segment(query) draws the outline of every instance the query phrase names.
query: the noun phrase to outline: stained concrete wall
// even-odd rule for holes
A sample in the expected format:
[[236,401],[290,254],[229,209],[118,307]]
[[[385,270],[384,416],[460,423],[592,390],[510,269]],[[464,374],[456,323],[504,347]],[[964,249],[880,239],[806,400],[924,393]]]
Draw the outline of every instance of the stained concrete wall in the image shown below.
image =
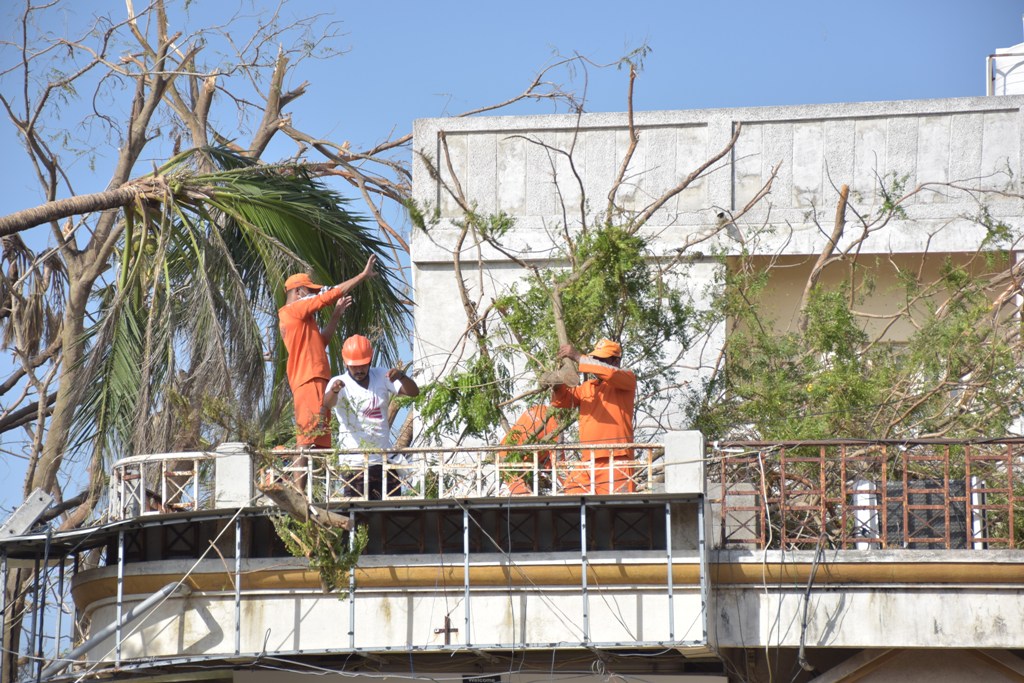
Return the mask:
[[[636,113],[635,122],[640,138],[619,197],[626,209],[641,210],[726,146],[737,125],[742,127],[736,146],[701,179],[663,205],[649,221],[665,251],[680,246],[688,238],[716,224],[718,212],[740,210],[757,192],[777,165],[779,170],[768,201],[752,216],[751,222],[770,215],[771,222],[792,227],[785,253],[815,253],[826,238],[813,225],[807,211],[829,212],[837,204],[833,186],[849,184],[854,198],[864,207],[878,207],[877,182],[889,175],[905,176],[908,189],[924,183],[959,182],[983,189],[1020,192],[1024,96],[997,97]],[[479,213],[505,212],[516,218],[519,237],[511,243],[540,258],[563,225],[572,230],[604,208],[607,195],[629,144],[626,114],[593,114],[581,116],[540,116],[418,120],[414,129],[414,196],[421,205],[437,208],[441,222],[430,238],[418,232],[413,237],[414,263],[450,263],[450,223],[462,213],[443,183],[460,189]],[[941,230],[951,252],[970,248],[954,228],[967,224],[957,218],[977,211],[976,195],[955,189],[934,187],[909,200],[907,220],[895,222],[886,240],[871,240],[878,252],[919,250],[924,235],[953,219],[954,224]],[[991,197],[994,214],[1020,219],[1020,199]],[[483,250],[486,260],[503,260],[496,252]],[[431,164],[443,182],[433,179]],[[581,212],[581,195],[588,202]]]
[[[808,648],[1019,648],[1024,641],[1017,616],[1024,607],[1024,587],[1016,579],[1021,566],[1021,554],[1014,550],[954,551],[905,550],[872,552],[828,550],[819,559],[818,571],[812,576],[780,576],[774,570],[814,562],[814,551],[716,551],[710,561],[736,574],[744,564],[754,578],[753,583],[711,581],[717,602],[709,617],[709,628],[717,634],[719,646],[728,648],[763,647],[798,648],[802,639]],[[994,570],[1007,572],[997,580],[985,573]]]
[[[288,558],[243,561],[242,572],[250,580],[263,576],[261,589],[244,588],[240,601],[240,651],[244,653],[360,649],[383,652],[411,648],[440,648],[450,651],[470,645],[503,649],[529,647],[579,647],[582,642],[651,648],[665,644],[702,649],[707,641],[701,589],[695,582],[677,583],[670,594],[666,583],[602,586],[592,580],[585,593],[580,585],[471,585],[468,604],[464,585],[413,587],[397,584],[386,588],[357,587],[351,602],[337,594],[293,585],[280,578],[280,571],[309,567],[305,561]],[[166,599],[144,616],[124,627],[121,654],[123,659],[234,654],[236,614],[234,590],[194,589],[189,596]],[[205,583],[207,575],[230,586],[222,560],[168,561],[129,565],[128,578],[189,573],[194,582]],[[588,552],[589,566],[664,565],[665,554],[657,551]],[[577,552],[516,557],[516,567],[580,567],[581,559]],[[80,607],[95,628],[116,621],[116,598],[105,597]],[[401,556],[402,563],[432,566],[459,566],[463,556]],[[87,654],[90,662],[112,662],[115,655],[113,635]],[[113,578],[117,567],[106,567],[76,574],[75,584]],[[507,566],[508,560],[498,554],[474,555],[473,566]],[[361,559],[361,567],[402,567],[393,556]],[[698,560],[694,552],[675,551],[674,566],[696,567]],[[445,636],[437,631],[447,614],[456,630],[451,647],[445,647]],[[128,610],[149,595],[126,595],[123,610]],[[470,628],[466,637],[467,611]]]
[[[469,645],[500,648],[579,647],[586,622],[591,642],[607,647],[651,647],[673,641],[676,647],[701,649],[708,642],[723,650],[797,649],[802,639],[809,651],[908,648],[1020,649],[1020,615],[1024,609],[1024,587],[1017,581],[1023,561],[1017,551],[984,551],[826,551],[812,581],[802,574],[814,559],[813,551],[719,551],[712,554],[706,631],[700,586],[692,580],[673,583],[671,604],[667,584],[646,583],[640,586],[588,584],[586,598],[580,585],[471,586]],[[449,650],[466,646],[464,586],[357,588],[352,606],[347,599],[279,581],[260,580],[261,589],[244,588],[241,598],[241,653],[362,649],[380,651],[443,647],[444,637],[437,632],[447,614],[458,631]],[[235,591],[194,589],[189,596],[167,599],[146,616],[125,626],[122,655],[125,659],[185,655],[230,655],[234,654]],[[587,553],[591,565],[658,564],[666,559],[662,553],[633,551],[624,553]],[[272,577],[305,564],[298,559],[244,561],[242,571],[248,577]],[[117,612],[114,598],[103,598],[83,607],[95,627],[112,622]],[[131,566],[131,575],[185,573],[193,563],[170,561]],[[579,566],[579,556],[516,558],[520,567]],[[191,578],[202,583],[204,573],[217,578],[226,572],[221,560],[205,560],[192,570]],[[693,553],[673,552],[674,569],[695,578],[698,559]],[[88,654],[91,661],[113,661],[112,637]],[[75,583],[117,575],[114,567],[106,567],[76,575]],[[364,558],[367,565],[403,568],[393,558]],[[127,594],[125,609],[148,596]],[[473,566],[504,561],[487,554]],[[462,559],[457,555],[441,566],[456,566]],[[437,556],[418,560],[437,564]],[[402,561],[417,562],[417,556],[406,556]]]

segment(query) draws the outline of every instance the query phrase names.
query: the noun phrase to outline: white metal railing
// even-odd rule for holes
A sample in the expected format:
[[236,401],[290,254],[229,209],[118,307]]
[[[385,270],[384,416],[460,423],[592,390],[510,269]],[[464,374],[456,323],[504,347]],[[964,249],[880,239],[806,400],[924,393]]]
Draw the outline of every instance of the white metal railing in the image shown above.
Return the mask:
[[[663,478],[663,445],[647,443],[616,444],[575,444],[397,449],[389,452],[315,449],[273,450],[262,454],[263,463],[255,474],[262,487],[285,478],[300,485],[312,503],[383,499],[428,499],[462,497],[622,494],[650,492],[655,482]],[[113,463],[109,487],[109,518],[114,519],[214,508],[215,504],[215,459],[224,455],[213,451],[143,455],[126,458]],[[379,493],[371,490],[376,483]]]
[[111,519],[124,519],[139,516],[184,511],[191,511],[213,507],[214,491],[213,463],[218,454],[212,452],[180,452],[174,453],[132,456],[115,462],[112,467],[109,488],[109,515]]
[[[274,450],[269,454],[275,462],[261,469],[258,475],[265,486],[278,478],[287,478],[303,487],[310,502],[408,498],[419,499],[462,497],[622,494],[651,491],[653,483],[663,477],[662,459],[663,445],[647,443],[622,443],[618,444],[576,444],[462,447],[445,449],[433,448],[414,448],[383,451]],[[380,496],[371,496],[371,486],[379,482]],[[373,466],[378,461],[377,472],[364,476]]]

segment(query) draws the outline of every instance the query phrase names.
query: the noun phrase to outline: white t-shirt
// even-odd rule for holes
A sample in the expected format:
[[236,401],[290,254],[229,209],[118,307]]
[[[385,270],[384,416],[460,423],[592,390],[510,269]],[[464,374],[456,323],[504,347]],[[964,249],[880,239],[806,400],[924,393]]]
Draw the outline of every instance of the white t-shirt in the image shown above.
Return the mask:
[[[398,394],[402,386],[400,380],[388,381],[385,368],[370,367],[367,388],[362,387],[347,372],[328,381],[328,391],[334,379],[340,379],[344,383],[334,410],[339,422],[338,449],[375,448],[386,449],[392,446],[388,411],[392,395]],[[365,461],[361,455],[351,454],[341,454],[341,461],[346,464],[361,465]],[[380,453],[369,454],[369,464],[381,464],[383,460]]]

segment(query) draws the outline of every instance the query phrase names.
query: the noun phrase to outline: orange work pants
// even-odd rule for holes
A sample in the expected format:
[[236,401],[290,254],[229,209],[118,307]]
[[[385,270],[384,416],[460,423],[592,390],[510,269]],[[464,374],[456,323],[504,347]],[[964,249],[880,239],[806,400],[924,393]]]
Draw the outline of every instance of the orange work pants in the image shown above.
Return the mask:
[[320,412],[327,383],[327,379],[315,378],[306,382],[293,391],[296,427],[296,446],[303,447],[331,448],[332,442],[328,420],[321,417]]
[[635,483],[633,479],[634,468],[620,463],[632,460],[632,456],[620,455],[604,455],[581,461],[567,473],[564,481],[563,492],[569,495],[601,494],[635,492]]

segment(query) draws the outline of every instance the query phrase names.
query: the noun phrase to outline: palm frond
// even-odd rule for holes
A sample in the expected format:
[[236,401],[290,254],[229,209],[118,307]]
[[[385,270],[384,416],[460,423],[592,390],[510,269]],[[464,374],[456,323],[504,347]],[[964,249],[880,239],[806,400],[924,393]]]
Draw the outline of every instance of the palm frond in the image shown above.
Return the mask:
[[[284,349],[275,335],[272,372],[268,378],[262,330],[276,325],[275,311],[284,300],[283,283],[289,274],[303,269],[324,283],[340,282],[356,276],[372,253],[387,265],[385,243],[346,208],[346,201],[299,165],[265,166],[225,149],[202,149],[180,154],[159,170],[167,177],[168,195],[135,203],[125,209],[126,233],[116,260],[116,276],[110,287],[97,293],[98,318],[90,333],[88,372],[76,421],[77,444],[90,438],[107,459],[128,449],[159,448],[182,439],[173,435],[175,405],[193,417],[207,401],[244,408],[269,424],[281,416],[283,376]],[[360,286],[342,324],[344,334],[358,332],[375,337],[387,363],[397,358],[397,343],[406,328],[406,312],[385,264],[382,275]],[[231,426],[214,422],[192,433],[192,440],[221,437]],[[214,172],[196,171],[214,166]]]

